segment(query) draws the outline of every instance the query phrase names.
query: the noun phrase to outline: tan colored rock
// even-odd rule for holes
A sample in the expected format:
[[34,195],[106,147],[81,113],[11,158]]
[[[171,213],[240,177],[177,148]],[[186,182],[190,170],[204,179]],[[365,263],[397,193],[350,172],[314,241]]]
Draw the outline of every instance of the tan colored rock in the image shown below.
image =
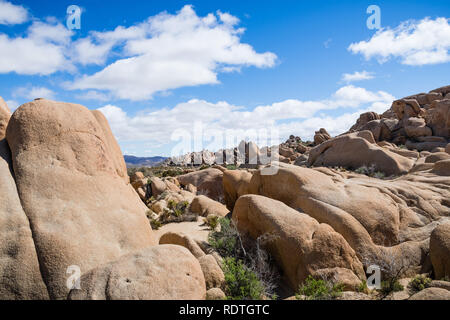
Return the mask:
[[450,160],[443,160],[435,163],[433,168],[432,171],[434,173],[441,176],[450,176]]
[[156,198],[166,191],[167,190],[167,186],[160,178],[156,177],[151,177],[153,178],[150,178],[152,194],[152,196]]
[[257,194],[283,202],[295,210],[305,213],[321,223],[329,224],[334,230],[342,235],[356,252],[361,261],[367,266],[374,262],[397,266],[402,265],[411,273],[420,271],[424,263],[429,247],[428,243],[430,234],[437,224],[437,220],[448,215],[449,210],[448,201],[450,197],[450,179],[438,177],[427,172],[419,172],[395,179],[394,181],[369,178],[364,176],[341,172],[326,168],[308,169],[279,163],[277,173],[270,176],[261,175],[261,169],[254,173],[249,188],[249,194]]
[[199,246],[192,238],[187,235],[183,233],[168,232],[161,236],[159,243],[160,245],[169,244],[175,245],[182,246],[186,248],[198,259],[205,255],[205,254]]
[[439,161],[448,160],[450,159],[450,155],[448,153],[444,152],[436,152],[438,153],[434,153],[426,157],[425,162],[426,163],[435,163]]
[[351,301],[360,300],[372,300],[371,297],[364,293],[347,291],[345,292],[344,292],[336,299],[339,300],[347,300]]
[[186,189],[189,193],[190,192],[195,195],[197,194],[197,189],[194,185],[190,184],[189,183],[186,187]]
[[213,289],[209,289],[206,293],[206,300],[224,300],[226,299],[226,295],[225,294],[221,289],[217,288],[211,288]]
[[190,209],[193,213],[197,213],[201,216],[207,217],[211,215],[221,217],[225,217],[229,212],[226,206],[205,196],[198,196],[193,199],[191,204]]
[[188,250],[180,246],[168,245],[151,247],[122,257],[115,261],[96,268],[83,275],[80,280],[81,290],[71,290],[68,300],[200,300],[205,299],[206,291],[204,277],[199,262]]
[[167,181],[164,181],[167,187],[167,190],[169,190],[173,192],[180,192],[181,190],[179,186],[178,186],[174,183],[169,180],[165,180]]
[[[103,143],[106,148],[106,152],[109,154],[111,163],[114,169],[116,174],[120,177],[127,183],[129,183],[129,178],[125,161],[121,150],[119,145],[114,136],[107,120],[103,114],[97,110],[90,111],[97,121],[101,128],[103,132],[104,138]],[[42,100],[44,104],[46,100]]]
[[434,270],[435,278],[439,280],[446,277],[450,277],[450,221],[440,225],[436,228],[433,231],[430,238],[430,255]]
[[6,103],[3,99],[4,98],[0,97],[0,140],[4,139],[6,133],[6,129],[10,118],[11,117],[11,113],[9,108]]
[[223,174],[221,170],[210,168],[203,170],[197,171],[184,175],[178,176],[178,180],[182,186],[186,186],[190,184],[194,185],[197,189],[197,193],[201,195],[205,195],[210,198],[214,200],[218,201],[223,198],[223,189],[222,180]]
[[239,198],[233,212],[233,218],[239,230],[255,239],[265,235],[270,235],[270,239],[266,245],[267,249],[271,254],[284,272],[292,288],[296,290],[307,277],[321,269],[340,267],[348,269],[360,277],[365,279],[363,268],[354,251],[340,234],[336,233],[329,225],[318,223],[315,219],[291,209],[281,202],[256,195],[247,195]]
[[450,99],[434,101],[433,100],[432,107],[428,112],[426,116],[427,125],[433,130],[433,134],[441,137],[450,138]]
[[405,128],[406,135],[411,138],[423,137],[424,136],[432,136],[433,133],[431,129],[427,126],[426,125],[425,120],[422,118],[410,117],[407,121]]
[[136,191],[138,194],[141,200],[145,201],[146,199],[146,191],[141,187],[136,190]]
[[206,288],[208,290],[214,288],[220,288],[224,285],[225,281],[225,277],[223,272],[216,260],[212,255],[204,255],[198,259],[205,278]]
[[[22,208],[13,176],[11,158],[9,148],[5,139],[0,140],[0,300],[45,300],[49,298],[48,293],[42,278],[32,235],[28,219]],[[0,122],[2,122],[1,114],[0,116]]]
[[235,203],[240,196],[248,193],[248,186],[251,180],[252,174],[246,171],[240,170],[227,170],[223,175],[223,180],[224,198],[226,205],[229,210],[233,210]]
[[161,214],[167,206],[167,201],[163,200],[159,200],[161,201],[156,201],[156,202],[152,204],[151,209],[157,214]]
[[146,215],[147,209],[129,183],[126,168],[122,168],[123,157],[116,147],[111,132],[107,132],[107,125],[99,123],[100,116],[79,105],[51,101],[43,99],[24,104],[16,111],[10,120],[7,131],[7,139],[10,146],[17,186],[22,205],[30,223],[43,278],[51,298],[66,298],[68,291],[66,284],[68,267],[75,265],[80,267],[83,272],[114,260],[127,253],[147,247],[155,243]]
[[450,85],[448,86],[446,86],[435,89],[429,92],[432,93],[440,93],[440,94],[445,96],[446,95],[449,93],[450,93]]
[[427,288],[411,296],[409,300],[450,300],[450,291],[444,289],[438,288]]
[[450,291],[450,281],[437,280],[433,280],[430,285],[430,287],[432,287],[444,289]]
[[447,145],[445,149],[445,150],[449,155],[450,153],[450,143],[448,144]]
[[139,171],[135,172],[130,178],[130,182],[133,183],[140,180],[143,180],[145,177],[143,173]]
[[407,173],[413,167],[414,161],[408,158],[399,155],[376,145],[371,132],[367,131],[361,131],[340,136],[329,140],[314,148],[310,152],[308,162],[309,166],[341,166],[353,169],[357,169],[364,166],[369,167],[374,166],[377,171],[383,172],[387,175],[397,175]]
[[394,111],[397,116],[398,119],[401,120],[404,118],[416,117],[420,114],[421,110],[419,103],[414,99],[399,99],[401,100],[394,101],[392,106],[392,110]]
[[[432,141],[414,142],[410,140],[407,140],[405,144],[408,149],[413,150],[418,150],[419,152],[424,151],[430,151],[430,152],[437,148],[444,147],[446,146],[446,142]],[[416,139],[419,140],[421,139]]]
[[326,129],[322,128],[320,130],[315,132],[314,141],[314,143],[316,146],[319,145],[324,142],[330,139],[331,139],[331,137],[329,133],[328,133]]
[[324,279],[332,283],[338,283],[344,285],[344,291],[357,291],[361,283],[361,279],[357,277],[352,270],[346,268],[337,267],[331,268],[320,269],[312,274],[314,278]]

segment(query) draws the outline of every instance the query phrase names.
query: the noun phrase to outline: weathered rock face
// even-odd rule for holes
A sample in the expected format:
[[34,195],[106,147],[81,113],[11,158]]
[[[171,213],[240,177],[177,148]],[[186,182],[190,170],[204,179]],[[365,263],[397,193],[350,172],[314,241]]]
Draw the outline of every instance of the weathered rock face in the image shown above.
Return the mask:
[[333,230],[329,225],[319,223],[314,219],[290,208],[281,202],[260,196],[253,195],[239,197],[233,212],[233,219],[236,223],[239,230],[256,239],[261,236],[268,235],[273,239],[268,241],[267,249],[277,261],[285,273],[293,289],[297,289],[307,276],[315,273],[322,269],[338,267],[349,269],[353,273],[364,279],[365,278],[363,268],[356,255],[344,238]]
[[191,211],[200,215],[201,216],[207,217],[211,215],[214,216],[222,217],[226,216],[229,212],[226,206],[205,196],[201,195],[203,196],[198,196],[193,199],[190,208]]
[[411,296],[409,300],[450,300],[450,291],[444,289],[438,288],[427,288]]
[[36,300],[48,299],[48,294],[39,269],[39,265],[28,219],[23,210],[21,205],[13,175],[12,169],[11,156],[8,144],[4,138],[4,130],[9,120],[10,116],[9,110],[0,97],[0,300]]
[[431,104],[431,108],[428,112],[426,118],[429,125],[432,129],[434,135],[443,137],[450,138],[450,99],[443,100],[436,100]]
[[223,192],[222,179],[223,175],[222,171],[214,168],[210,168],[208,169],[202,170],[179,176],[177,178],[181,185],[186,186],[191,184],[197,188],[197,193],[201,195],[205,195],[214,200],[219,201],[223,198]]
[[331,139],[331,137],[329,133],[328,133],[326,129],[322,128],[319,131],[315,132],[314,141],[314,145],[319,145],[324,142],[330,139]]
[[6,103],[3,99],[4,98],[0,97],[0,140],[4,139],[6,131],[7,125],[9,121],[11,114],[11,113]]
[[401,177],[393,181],[370,178],[354,174],[344,173],[325,168],[309,169],[279,163],[278,173],[271,176],[263,176],[260,171],[254,172],[249,188],[249,193],[257,194],[284,202],[292,208],[305,213],[319,222],[328,224],[337,232],[341,234],[355,251],[362,262],[366,265],[371,262],[404,264],[411,272],[420,270],[424,264],[429,248],[428,244],[430,233],[437,225],[437,220],[445,218],[450,210],[449,193],[450,179],[444,176],[436,176],[430,173],[430,169]]
[[238,170],[226,170],[223,175],[223,180],[224,198],[226,205],[229,210],[233,210],[235,203],[240,196],[248,193],[247,189],[251,179],[252,174],[246,171]]
[[340,166],[355,169],[365,166],[367,167],[374,166],[377,171],[381,171],[388,175],[399,175],[407,172],[414,166],[414,161],[376,145],[373,137],[371,131],[362,131],[344,135],[331,139],[312,149],[311,149],[308,161],[308,164],[312,166]]
[[7,128],[7,139],[10,146],[17,186],[22,205],[30,223],[43,278],[51,298],[66,298],[68,291],[66,284],[68,267],[76,265],[84,272],[118,258],[123,255],[155,244],[151,228],[145,215],[147,209],[129,184],[122,158],[112,134],[100,114],[91,112],[83,106],[46,100],[37,100],[21,106],[13,115]]
[[430,255],[436,279],[442,279],[446,277],[450,277],[450,221],[439,226],[432,232],[430,240]]
[[205,281],[199,262],[188,250],[180,246],[168,245],[162,245],[145,249],[141,251],[124,256],[117,260],[106,265],[94,269],[82,276],[80,282],[81,290],[71,290],[69,300],[199,300],[204,299],[206,294]]

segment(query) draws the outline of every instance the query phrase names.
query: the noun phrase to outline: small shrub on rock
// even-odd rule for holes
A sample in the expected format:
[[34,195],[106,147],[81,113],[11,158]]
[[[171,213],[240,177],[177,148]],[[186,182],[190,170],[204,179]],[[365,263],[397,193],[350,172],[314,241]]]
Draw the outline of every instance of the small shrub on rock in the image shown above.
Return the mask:
[[220,218],[218,221],[220,226],[220,230],[216,230],[210,233],[209,238],[209,242],[212,247],[223,257],[237,257],[241,255],[241,249],[239,241],[240,237],[239,233],[235,227],[230,219],[224,218]]
[[426,276],[422,275],[418,275],[418,276],[411,280],[409,284],[411,288],[415,291],[421,291],[429,287],[432,281],[432,279]]
[[247,267],[245,265],[241,260],[237,260],[234,258],[229,257],[224,259],[223,264],[223,269],[225,277],[225,291],[228,300],[259,300],[263,298],[264,292],[264,287],[254,272]]
[[334,284],[328,281],[321,279],[315,279],[310,275],[300,287],[297,296],[296,294],[297,299],[316,300],[331,300],[335,299],[341,295],[343,291],[343,285],[338,283]]
[[402,286],[397,279],[392,279],[390,280],[382,281],[381,284],[381,292],[384,296],[388,296],[390,293],[402,291],[404,290],[403,284]]

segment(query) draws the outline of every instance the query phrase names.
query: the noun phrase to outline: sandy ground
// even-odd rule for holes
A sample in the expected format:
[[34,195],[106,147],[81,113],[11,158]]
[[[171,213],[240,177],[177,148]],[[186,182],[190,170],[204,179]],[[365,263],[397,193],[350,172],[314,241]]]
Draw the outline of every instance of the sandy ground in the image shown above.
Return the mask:
[[209,232],[211,231],[209,227],[205,225],[203,220],[200,216],[197,222],[190,222],[172,223],[165,225],[158,230],[153,231],[156,236],[159,242],[160,237],[164,234],[168,232],[184,233],[185,234],[196,240],[207,241]]

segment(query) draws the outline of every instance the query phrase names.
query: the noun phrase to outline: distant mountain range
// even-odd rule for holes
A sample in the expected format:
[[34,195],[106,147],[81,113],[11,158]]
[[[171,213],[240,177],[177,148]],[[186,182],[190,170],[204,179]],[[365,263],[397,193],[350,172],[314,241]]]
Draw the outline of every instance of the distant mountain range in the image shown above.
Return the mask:
[[163,162],[163,161],[167,159],[166,157],[162,157],[158,156],[154,157],[135,157],[137,156],[124,155],[124,157],[127,167],[151,167],[156,166]]

